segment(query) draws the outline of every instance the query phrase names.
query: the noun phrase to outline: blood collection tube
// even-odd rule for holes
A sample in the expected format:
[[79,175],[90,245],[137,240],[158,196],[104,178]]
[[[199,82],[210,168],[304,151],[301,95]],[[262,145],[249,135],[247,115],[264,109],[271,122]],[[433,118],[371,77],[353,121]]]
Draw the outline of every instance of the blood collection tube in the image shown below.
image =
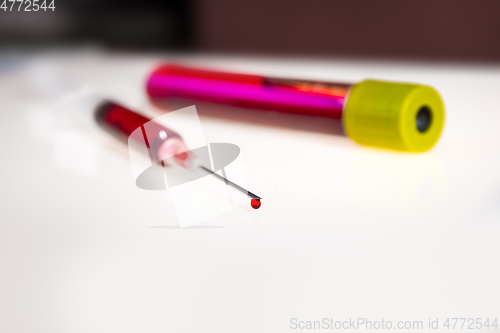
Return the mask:
[[[191,152],[185,144],[181,136],[176,132],[120,105],[110,101],[104,101],[97,105],[94,115],[97,122],[101,127],[120,139],[127,141],[131,139],[135,142],[145,144],[148,150],[152,164],[160,162],[163,166],[163,161],[171,156],[177,164],[183,167],[189,169],[199,168],[208,173],[223,181],[228,185],[248,195],[251,199],[251,205],[254,209],[258,209],[261,204],[261,198],[214,172],[202,164],[198,158]],[[142,130],[137,131],[138,127]],[[146,131],[145,127],[147,127],[147,136]]]
[[425,85],[368,80],[357,83],[343,83],[276,78],[244,74],[228,73],[187,67],[170,64],[166,64],[156,69],[149,77],[146,90],[151,99],[179,97],[249,108],[342,119],[343,126],[346,134],[360,144],[387,148],[404,151],[420,152],[430,150],[438,140],[443,128],[445,113],[441,97],[434,88]]

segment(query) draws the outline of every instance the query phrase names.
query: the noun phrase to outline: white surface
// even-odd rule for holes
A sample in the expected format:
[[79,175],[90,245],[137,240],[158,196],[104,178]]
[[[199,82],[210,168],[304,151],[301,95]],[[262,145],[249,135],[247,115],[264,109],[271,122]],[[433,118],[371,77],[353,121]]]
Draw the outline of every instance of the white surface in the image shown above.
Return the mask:
[[153,115],[160,115],[146,101],[143,85],[147,73],[163,56],[124,56],[90,52],[74,54],[56,53],[28,57],[16,63],[16,68],[0,73],[1,190],[0,251],[0,332],[289,332],[291,318],[306,320],[365,318],[372,320],[423,320],[452,317],[500,318],[500,153],[499,109],[500,67],[493,66],[324,60],[247,59],[192,56],[184,60],[217,68],[282,76],[352,81],[370,78],[419,82],[435,86],[442,95],[447,109],[446,127],[438,145],[426,154],[404,154],[358,146],[347,138],[327,133],[329,122],[266,112],[249,111],[254,123],[203,115],[203,106],[197,105],[207,141],[237,143],[243,153],[250,190],[263,197],[261,210],[254,211],[247,202],[227,214],[194,228],[178,229],[172,206],[165,203],[164,193],[135,189],[126,146],[93,126],[71,102],[76,93],[55,78],[60,77],[76,87],[98,91]]

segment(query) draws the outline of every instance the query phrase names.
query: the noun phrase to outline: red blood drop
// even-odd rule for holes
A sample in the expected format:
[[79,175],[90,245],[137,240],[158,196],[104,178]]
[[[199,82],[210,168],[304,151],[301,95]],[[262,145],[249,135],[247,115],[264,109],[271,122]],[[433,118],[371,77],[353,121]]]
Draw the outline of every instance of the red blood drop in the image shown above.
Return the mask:
[[261,203],[260,199],[253,199],[252,198],[251,203],[252,208],[257,209],[259,209],[261,205]]

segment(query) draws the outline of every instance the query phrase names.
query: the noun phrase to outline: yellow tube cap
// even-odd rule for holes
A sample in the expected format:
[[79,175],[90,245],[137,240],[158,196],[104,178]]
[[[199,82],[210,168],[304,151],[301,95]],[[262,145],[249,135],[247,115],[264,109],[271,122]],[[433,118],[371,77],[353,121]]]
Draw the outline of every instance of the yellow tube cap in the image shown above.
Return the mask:
[[344,127],[348,136],[360,144],[413,152],[422,152],[431,149],[438,140],[444,125],[445,113],[443,103],[437,91],[431,87],[422,85],[369,80],[365,80],[354,85],[350,92],[344,111],[343,118]]

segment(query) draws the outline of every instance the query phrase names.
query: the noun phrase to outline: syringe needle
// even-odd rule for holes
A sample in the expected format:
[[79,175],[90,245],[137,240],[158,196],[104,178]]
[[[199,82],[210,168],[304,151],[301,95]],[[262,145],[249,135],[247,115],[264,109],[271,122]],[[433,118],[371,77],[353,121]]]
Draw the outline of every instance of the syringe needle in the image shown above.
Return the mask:
[[[150,156],[152,163],[155,161],[162,161],[173,156],[174,160],[181,166],[188,169],[194,168],[198,166],[204,171],[213,175],[251,198],[251,205],[255,210],[261,206],[260,197],[232,182],[200,164],[195,155],[187,148],[179,134],[141,115],[112,102],[107,101],[98,106],[95,112],[95,117],[99,124],[114,133],[121,135],[121,137],[129,142],[134,140],[143,145],[145,144],[151,154]],[[144,124],[148,124],[148,134],[147,136]],[[150,147],[157,147],[151,150]],[[137,131],[138,127],[142,130]]]
[[260,197],[232,182],[226,178],[216,173],[202,165],[198,166],[206,172],[213,175],[219,179],[225,182],[226,184],[231,186],[236,189],[252,198],[252,200],[251,204],[253,208],[258,209],[260,206],[260,201],[261,197]]

